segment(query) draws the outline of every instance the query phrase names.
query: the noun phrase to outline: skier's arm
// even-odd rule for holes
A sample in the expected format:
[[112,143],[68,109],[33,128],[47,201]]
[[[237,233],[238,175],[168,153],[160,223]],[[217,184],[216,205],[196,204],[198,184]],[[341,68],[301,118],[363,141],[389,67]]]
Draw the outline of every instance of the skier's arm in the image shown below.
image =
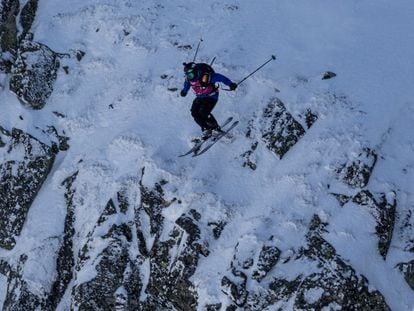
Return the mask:
[[214,74],[212,77],[212,81],[210,82],[214,83],[212,84],[220,82],[225,84],[225,85],[229,86],[231,90],[235,90],[237,88],[237,84],[231,81],[230,79],[223,75],[218,73],[214,73]]
[[185,80],[183,88],[181,91],[180,95],[183,97],[186,96],[190,88],[190,83],[186,80]]

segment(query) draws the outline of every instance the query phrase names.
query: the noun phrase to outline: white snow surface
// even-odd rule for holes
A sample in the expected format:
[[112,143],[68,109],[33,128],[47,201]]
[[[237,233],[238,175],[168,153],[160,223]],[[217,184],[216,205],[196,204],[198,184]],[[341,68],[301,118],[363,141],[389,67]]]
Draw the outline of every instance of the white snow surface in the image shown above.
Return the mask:
[[[173,204],[164,211],[164,216],[173,223],[184,211],[195,209],[214,219],[223,218],[229,223],[208,257],[200,259],[199,268],[192,279],[199,289],[201,306],[219,296],[220,280],[230,267],[222,262],[230,262],[237,242],[241,242],[243,254],[259,248],[272,234],[283,253],[302,247],[311,217],[316,213],[329,224],[325,237],[335,248],[341,257],[369,280],[370,288],[380,290],[392,310],[410,311],[414,306],[414,294],[395,265],[412,260],[414,255],[405,251],[403,221],[414,206],[414,63],[411,58],[414,45],[414,2],[406,0],[350,0],[346,1],[264,0],[257,1],[237,0],[208,1],[114,0],[40,0],[34,27],[34,40],[46,44],[55,51],[74,55],[76,49],[86,52],[83,59],[63,58],[60,66],[69,66],[69,75],[60,69],[53,93],[42,110],[35,111],[23,106],[8,89],[5,76],[0,76],[1,126],[8,129],[17,127],[41,139],[46,125],[56,125],[70,137],[70,149],[59,154],[50,175],[31,208],[22,233],[12,251],[0,250],[0,257],[15,260],[23,253],[30,254],[24,272],[32,291],[46,290],[53,278],[55,262],[40,254],[57,251],[58,245],[54,238],[62,233],[66,210],[61,182],[79,169],[76,218],[76,247],[81,247],[109,199],[129,180],[140,177],[141,167],[146,167],[144,183],[150,185],[162,178],[168,181],[167,196],[181,198],[182,204]],[[203,38],[197,60],[207,62],[216,57],[214,69],[237,82],[274,54],[277,58],[239,86],[236,92],[221,92],[214,114],[220,121],[232,116],[241,122],[233,131],[234,140],[219,143],[201,157],[176,157],[190,148],[190,138],[199,134],[199,128],[189,115],[193,94],[183,98],[178,95],[183,83],[182,62],[192,60],[199,37]],[[351,158],[364,147],[374,148],[380,155],[368,187],[373,192],[397,192],[397,218],[391,247],[385,262],[378,254],[374,220],[368,212],[356,206],[341,208],[330,192],[356,193],[338,180],[335,171],[338,164]],[[258,167],[254,171],[242,165],[241,154],[250,148],[252,140],[244,136],[250,119],[259,114],[272,97],[279,97],[296,119],[309,107],[320,117],[298,143],[280,160],[261,144],[255,154]],[[335,72],[338,77],[322,81],[321,76],[327,70]],[[6,278],[0,277],[0,303],[4,295]],[[321,293],[315,292],[306,299],[311,301]],[[66,118],[57,117],[54,111],[62,113]],[[190,44],[194,49],[178,48]]]

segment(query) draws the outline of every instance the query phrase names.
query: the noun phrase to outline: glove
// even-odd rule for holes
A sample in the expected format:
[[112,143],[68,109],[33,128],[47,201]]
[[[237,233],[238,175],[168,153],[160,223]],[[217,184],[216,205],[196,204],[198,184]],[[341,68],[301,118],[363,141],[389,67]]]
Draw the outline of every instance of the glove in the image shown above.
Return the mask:
[[231,88],[229,89],[233,91],[236,90],[237,86],[237,84],[236,83],[232,83],[228,86]]
[[183,90],[181,90],[180,95],[181,97],[185,97],[187,94],[188,93]]

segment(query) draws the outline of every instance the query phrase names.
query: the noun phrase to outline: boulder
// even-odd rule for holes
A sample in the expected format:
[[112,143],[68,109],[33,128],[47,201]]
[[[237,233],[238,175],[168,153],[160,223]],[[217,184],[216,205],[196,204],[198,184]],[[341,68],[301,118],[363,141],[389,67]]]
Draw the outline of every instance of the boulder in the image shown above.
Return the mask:
[[10,80],[10,90],[14,92],[24,103],[35,109],[39,109],[43,108],[52,92],[54,83],[57,77],[57,72],[59,68],[59,60],[58,55],[45,45],[27,40],[23,40],[21,43],[17,52],[17,57],[12,68],[12,76]]

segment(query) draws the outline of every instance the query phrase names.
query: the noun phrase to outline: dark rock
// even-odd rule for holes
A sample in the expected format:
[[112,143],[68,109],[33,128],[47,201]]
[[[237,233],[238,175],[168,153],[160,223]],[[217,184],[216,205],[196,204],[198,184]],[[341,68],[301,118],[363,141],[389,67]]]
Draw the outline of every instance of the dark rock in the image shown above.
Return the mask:
[[[207,257],[209,253],[207,245],[200,240],[201,232],[197,224],[198,213],[191,210],[189,214],[184,214],[176,220],[177,225],[170,234],[170,239],[164,242],[159,242],[154,245],[151,258],[151,271],[150,282],[147,288],[147,292],[152,294],[153,297],[157,297],[157,301],[152,298],[152,304],[156,304],[172,310],[194,310],[197,305],[197,294],[193,285],[188,279],[194,274],[197,267],[200,254]],[[171,253],[176,254],[171,258]]]
[[306,124],[308,129],[311,128],[314,123],[318,120],[318,116],[315,114],[309,109],[307,109],[305,114],[305,118]]
[[[150,272],[148,284],[145,290],[147,297],[141,304],[142,310],[196,310],[198,298],[196,289],[189,279],[195,273],[200,255],[206,256],[209,254],[208,247],[201,239],[202,233],[198,225],[201,216],[197,211],[192,210],[178,218],[174,227],[169,233],[167,239],[159,240],[164,228],[163,223],[164,219],[161,215],[162,209],[178,200],[167,201],[164,197],[164,191],[162,187],[168,182],[162,180],[155,184],[153,188],[145,187],[141,178],[140,184],[141,194],[141,203],[135,211],[135,222],[137,230],[138,247],[142,256],[149,260]],[[145,222],[150,224],[149,231],[141,224]],[[147,238],[154,240],[150,249]],[[144,176],[144,168],[141,175]]]
[[81,61],[82,59],[86,54],[85,52],[81,50],[77,50],[75,53],[75,56],[78,61]]
[[227,223],[225,222],[209,222],[208,225],[209,226],[213,227],[213,234],[215,239],[218,239],[220,237],[221,233],[222,232],[224,228]]
[[[308,243],[308,247],[303,250],[303,255],[307,258],[318,263],[321,271],[311,273],[303,278],[295,300],[295,307],[299,309],[319,309],[332,307],[336,305],[340,306],[345,310],[390,310],[383,296],[377,291],[369,291],[368,281],[362,276],[358,277],[354,269],[343,261],[336,253],[335,248],[322,238],[321,233],[325,231],[326,224],[320,221],[319,217],[315,216],[311,224],[309,233],[307,235]],[[311,301],[308,300],[309,292],[312,297]],[[334,271],[331,267],[335,267]]]
[[256,141],[251,145],[251,149],[243,153],[241,156],[244,160],[243,165],[243,167],[247,167],[246,166],[253,170],[256,170],[257,166],[257,165],[251,158],[258,146],[258,141]]
[[268,149],[270,150],[281,159],[289,150],[292,146],[296,144],[301,137],[305,134],[305,130],[303,128],[286,109],[283,103],[277,98],[272,99],[264,110],[261,121],[261,127],[262,139],[265,143]]
[[406,281],[409,286],[414,290],[414,260],[411,261],[406,263],[401,263],[397,265],[398,269],[403,273]]
[[31,28],[35,18],[38,5],[38,0],[28,0],[24,7],[23,8],[20,15],[20,23],[22,27],[22,32],[20,35],[20,39],[21,39],[25,38],[30,29]]
[[30,291],[27,282],[22,278],[24,264],[27,259],[27,255],[22,255],[16,268],[7,267],[5,276],[8,278],[8,284],[6,296],[1,310],[8,311],[19,311],[42,310],[46,310],[45,295],[41,294],[40,296],[35,294]]
[[121,213],[126,214],[127,210],[128,211],[129,206],[128,197],[127,199],[126,189],[123,189],[117,193],[117,198],[120,210]]
[[[139,272],[137,263],[130,259],[129,250],[132,240],[132,231],[129,225],[125,223],[115,224],[112,219],[117,216],[117,209],[112,200],[109,200],[93,231],[88,234],[88,241],[81,251],[76,269],[81,274],[85,265],[93,265],[97,258],[99,258],[99,262],[95,265],[96,275],[92,280],[76,285],[73,290],[72,308],[84,310],[111,310],[118,306],[123,306],[127,309],[136,308],[139,304],[139,296],[142,286],[139,277]],[[107,246],[102,250],[96,259],[92,254],[95,246],[103,243]],[[106,234],[104,228],[108,227]]]
[[45,45],[24,40],[20,45],[17,54],[17,58],[12,69],[13,74],[10,80],[10,90],[14,92],[23,102],[29,105],[34,109],[42,109],[53,90],[53,85],[57,77],[57,71],[59,67],[59,62],[58,55]]
[[328,72],[325,72],[322,78],[322,80],[330,79],[337,76],[336,75],[336,74],[330,71],[326,71]]
[[47,300],[47,305],[50,310],[55,310],[60,302],[73,277],[75,261],[73,251],[73,238],[75,234],[75,207],[73,202],[73,198],[76,190],[73,185],[79,172],[77,172],[63,181],[62,185],[66,188],[65,199],[67,207],[67,211],[64,228],[63,241],[57,254],[56,271],[56,276],[51,287],[51,291]]
[[191,50],[192,48],[192,46],[190,45],[178,45],[177,48],[181,50]]
[[345,164],[340,167],[337,171],[340,179],[341,179],[350,186],[354,188],[361,188],[365,187],[368,183],[373,170],[377,160],[377,155],[375,151],[369,148],[364,148],[361,153],[359,153],[358,157],[351,162]]
[[[150,262],[151,271],[150,278],[146,291],[149,295],[145,304],[145,310],[181,310],[188,311],[196,309],[198,297],[194,286],[189,280],[185,278],[194,272],[193,267],[185,267],[183,260],[187,260],[189,264],[193,264],[195,260],[189,260],[188,253],[191,248],[186,247],[187,251],[185,254],[181,255],[179,260],[175,255],[172,259],[169,252],[177,249],[183,238],[183,232],[176,228],[177,232],[173,232],[169,235],[173,237],[165,242],[158,241],[153,247]],[[181,273],[182,269],[186,268],[186,273]],[[172,263],[175,267],[168,268]]]
[[57,117],[61,118],[65,118],[67,117],[63,114],[59,112],[55,111],[53,111],[53,115],[54,113]]
[[281,253],[281,251],[274,245],[269,244],[271,245],[264,245],[261,250],[259,256],[259,258],[257,264],[257,270],[253,273],[252,278],[257,280],[258,281],[262,280],[272,268],[276,265],[279,260]]
[[19,236],[24,224],[29,209],[37,194],[50,171],[54,162],[55,156],[51,148],[30,135],[23,132],[17,129],[13,129],[11,133],[0,127],[2,140],[6,140],[3,152],[5,160],[0,166],[0,195],[2,199],[0,201],[0,247],[11,249],[15,246],[15,237]]
[[246,289],[247,280],[247,276],[243,272],[232,269],[233,278],[236,280],[233,283],[228,277],[224,276],[221,282],[221,288],[224,293],[229,296],[232,301],[239,307],[243,307],[246,304],[248,293]]
[[356,195],[353,199],[353,202],[361,206],[365,206],[369,208],[371,212],[377,223],[376,228],[376,233],[379,239],[378,246],[379,252],[385,260],[389,248],[391,243],[394,226],[395,222],[396,204],[396,200],[395,193],[391,192],[388,197],[391,201],[389,203],[385,194],[381,194],[378,202],[375,198],[372,193],[367,190],[363,190]]
[[110,199],[107,204],[99,219],[98,220],[97,224],[98,226],[105,222],[108,218],[108,217],[117,213],[117,212],[116,208],[112,199]]
[[222,306],[221,302],[216,304],[210,304],[205,306],[205,311],[220,311]]
[[361,275],[357,275],[354,269],[342,260],[336,252],[335,248],[322,237],[327,225],[317,215],[311,220],[309,232],[306,236],[307,242],[306,247],[301,248],[296,257],[287,263],[282,262],[277,264],[289,271],[289,267],[284,265],[304,265],[308,267],[295,276],[291,275],[286,279],[279,277],[271,282],[268,289],[255,291],[249,296],[245,309],[249,311],[256,311],[263,310],[275,304],[282,310],[289,308],[296,310],[329,310],[333,309],[348,310],[390,310],[381,293],[376,290],[371,290],[367,279]]
[[[141,196],[141,203],[139,209],[144,210],[150,219],[150,223],[151,231],[150,229],[151,236],[161,232],[163,221],[162,213],[162,209],[168,207],[172,203],[164,199],[164,193],[161,184],[157,183],[153,189],[144,186],[141,178],[140,184]],[[142,176],[144,176],[144,168],[142,171]]]
[[335,196],[341,206],[343,206],[347,203],[353,198],[350,196],[345,195],[336,193],[330,193]]
[[7,51],[11,52],[16,51],[18,46],[17,33],[17,28],[16,17],[18,16],[20,8],[19,0],[2,0],[1,4],[0,17],[0,47],[2,52]]
[[58,131],[57,130],[54,126],[47,126],[47,129],[42,131],[47,134],[48,134],[52,142],[52,143],[56,144],[58,150],[63,151],[67,151],[69,148],[70,147],[68,143],[69,139],[70,138],[64,135],[59,135]]

